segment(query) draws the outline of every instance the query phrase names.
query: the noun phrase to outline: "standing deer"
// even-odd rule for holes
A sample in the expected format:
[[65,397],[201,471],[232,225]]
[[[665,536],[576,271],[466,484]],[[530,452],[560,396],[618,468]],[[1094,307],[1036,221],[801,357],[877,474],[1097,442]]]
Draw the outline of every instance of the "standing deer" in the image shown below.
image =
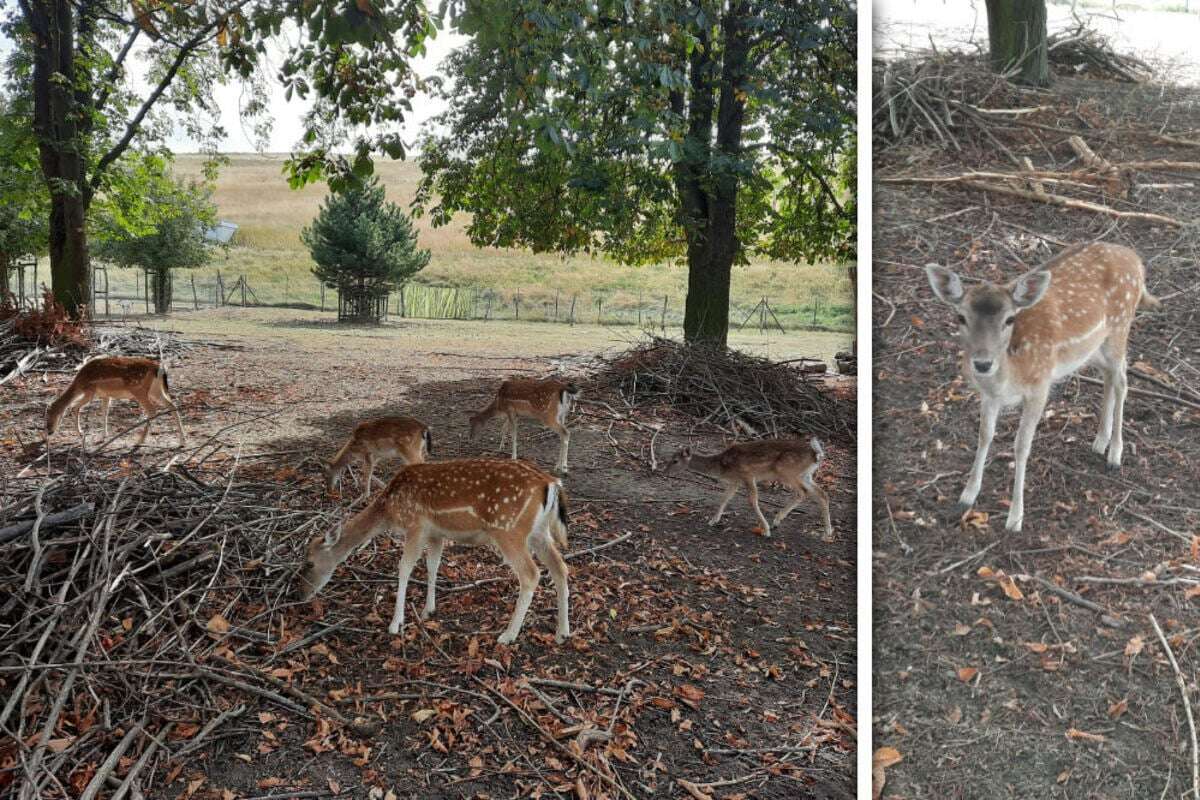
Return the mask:
[[512,441],[512,459],[518,459],[517,435],[518,418],[524,417],[539,421],[559,435],[560,447],[556,468],[557,472],[564,473],[568,472],[567,457],[570,439],[570,431],[565,424],[573,403],[578,397],[581,391],[573,384],[553,379],[513,379],[505,380],[498,389],[496,397],[490,405],[470,417],[470,440],[476,441],[485,425],[496,416],[504,416],[500,447],[503,449],[505,439],[511,427]]
[[1160,302],[1146,290],[1144,266],[1134,250],[1114,244],[1097,243],[1073,246],[1044,265],[1002,286],[986,282],[966,290],[959,275],[934,263],[925,268],[935,296],[956,309],[963,352],[961,367],[966,380],[979,391],[981,402],[980,427],[974,463],[958,505],[963,512],[974,506],[999,414],[1004,407],[1020,404],[1023,409],[1016,437],[1014,482],[1006,529],[1019,532],[1024,518],[1024,487],[1027,462],[1036,429],[1046,405],[1051,385],[1087,365],[1099,366],[1105,374],[1102,406],[1093,451],[1106,456],[1109,469],[1120,467],[1123,447],[1122,420],[1127,387],[1126,354],[1129,333],[1137,308],[1156,308]]
[[158,362],[149,358],[112,356],[96,358],[84,364],[67,387],[49,406],[46,419],[46,440],[55,433],[63,416],[75,407],[77,430],[86,448],[86,439],[82,424],[83,408],[98,397],[103,401],[104,435],[108,436],[108,416],[113,399],[133,399],[148,416],[138,441],[139,446],[146,440],[154,413],[162,406],[174,411],[179,435],[179,447],[185,446],[185,435],[179,410],[168,393],[168,379],[166,369]]
[[568,571],[558,547],[566,548],[568,516],[565,493],[557,479],[525,462],[496,459],[470,459],[405,466],[366,508],[348,521],[341,532],[314,538],[307,548],[306,562],[297,586],[302,600],[310,600],[327,583],[335,568],[359,547],[386,530],[402,533],[404,538],[394,614],[388,629],[392,635],[402,631],[408,579],[418,559],[425,551],[428,585],[422,619],[427,619],[435,610],[436,576],[445,542],[494,546],[517,576],[520,590],[512,618],[497,642],[510,645],[518,636],[540,577],[533,555],[546,565],[557,588],[558,610],[556,642],[569,637]]
[[326,469],[326,491],[333,492],[339,485],[343,474],[353,461],[364,461],[367,466],[367,474],[360,500],[366,500],[372,488],[373,472],[377,461],[398,456],[406,465],[423,462],[431,452],[432,442],[430,430],[426,425],[412,418],[403,416],[391,416],[364,421],[355,426],[350,438],[335,456]]
[[798,497],[775,515],[773,523],[776,527],[806,497],[813,498],[820,508],[827,541],[833,537],[827,494],[813,479],[824,458],[824,448],[815,436],[806,442],[792,439],[761,440],[736,444],[715,455],[694,454],[688,446],[680,449],[664,468],[666,474],[673,475],[688,469],[718,479],[725,491],[716,513],[709,521],[710,526],[718,525],[728,504],[741,486],[747,489],[751,507],[759,520],[765,537],[771,537],[771,527],[759,507],[757,480],[775,480],[792,489]]

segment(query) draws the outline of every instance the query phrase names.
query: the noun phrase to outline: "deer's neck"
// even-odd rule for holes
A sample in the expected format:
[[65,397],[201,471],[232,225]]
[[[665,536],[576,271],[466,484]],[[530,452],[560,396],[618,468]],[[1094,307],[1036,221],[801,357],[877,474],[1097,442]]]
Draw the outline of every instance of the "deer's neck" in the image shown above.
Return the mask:
[[718,460],[718,455],[708,455],[696,454],[691,457],[689,464],[689,469],[698,473],[711,476],[719,476],[722,472]]

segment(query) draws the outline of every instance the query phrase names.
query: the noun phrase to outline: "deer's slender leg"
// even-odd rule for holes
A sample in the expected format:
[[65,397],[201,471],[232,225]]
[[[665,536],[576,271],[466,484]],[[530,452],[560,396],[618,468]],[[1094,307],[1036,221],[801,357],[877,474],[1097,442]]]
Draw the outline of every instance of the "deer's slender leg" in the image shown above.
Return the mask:
[[747,487],[750,504],[760,522],[764,532],[764,537],[771,537],[771,532],[770,525],[766,518],[763,514],[759,505],[757,482],[752,478],[747,483]]
[[1115,366],[1105,348],[1101,348],[1101,354],[1103,361],[1104,377],[1103,396],[1100,413],[1098,419],[1099,426],[1097,434],[1093,442],[1092,448],[1095,453],[1102,455],[1106,453],[1112,435],[1113,421],[1113,413],[1116,387],[1115,380]]
[[990,446],[995,434],[996,422],[1002,407],[1001,403],[985,395],[981,395],[980,422],[975,459],[959,501],[958,510],[965,511],[973,506],[979,493]]
[[514,461],[518,458],[517,432],[518,428],[518,418],[515,413],[509,412],[509,421],[511,426],[512,444],[511,456]]
[[75,407],[76,415],[77,432],[83,441],[85,447],[86,443],[82,423],[82,418],[85,407],[92,401],[95,396],[93,392],[84,392]]
[[135,398],[141,407],[146,416],[146,420],[136,446],[144,444],[150,429],[154,415],[157,409],[153,402],[148,395],[144,397]]
[[564,474],[568,472],[567,459],[570,437],[570,430],[555,420],[548,426],[557,433],[560,439],[560,448],[556,468],[559,472]]
[[428,619],[433,615],[436,605],[436,582],[444,545],[444,539],[434,538],[429,544],[426,551],[427,589],[424,608],[421,617],[422,621]]
[[728,504],[739,488],[737,483],[726,484],[725,490],[720,503],[713,517],[709,518],[708,525],[713,526],[719,524]]
[[165,388],[160,385],[159,390],[161,401],[167,405],[172,411],[176,420],[179,437],[179,447],[182,448],[186,445],[186,440],[180,412],[177,405],[167,392]]
[[501,427],[501,438],[499,446],[499,450],[503,452],[505,444],[508,435],[510,422],[508,415],[504,415]]
[[1123,412],[1127,391],[1126,360],[1122,357],[1113,369],[1114,391],[1114,399],[1112,415],[1112,437],[1109,443],[1107,454],[1107,464],[1109,469],[1118,469],[1121,464],[1123,449]]
[[369,497],[373,488],[373,474],[375,463],[374,455],[366,454],[367,473],[362,494],[361,500],[366,501]]
[[1015,450],[1015,466],[1011,505],[1005,528],[1012,531],[1021,531],[1024,511],[1024,487],[1027,463],[1035,434],[1047,401],[1048,386],[1041,389],[1036,395],[1026,398],[1023,406],[1021,418],[1016,437]]
[[402,556],[399,563],[398,583],[394,614],[388,629],[389,633],[394,635],[400,633],[404,625],[405,611],[405,601],[408,582],[412,571],[420,557],[424,544],[424,538],[419,532],[410,532],[405,539]]
[[556,641],[560,643],[571,635],[569,620],[569,602],[568,567],[552,540],[548,540],[537,549],[537,556],[546,566],[557,590],[557,618]]
[[519,593],[512,617],[506,629],[497,639],[498,643],[507,645],[513,643],[521,631],[539,579],[539,571],[532,557],[522,544],[518,544],[505,537],[498,540],[503,556],[518,578],[519,586]]
[[109,434],[109,413],[112,403],[112,397],[107,397],[102,401],[103,421],[103,425],[104,437],[107,438]]

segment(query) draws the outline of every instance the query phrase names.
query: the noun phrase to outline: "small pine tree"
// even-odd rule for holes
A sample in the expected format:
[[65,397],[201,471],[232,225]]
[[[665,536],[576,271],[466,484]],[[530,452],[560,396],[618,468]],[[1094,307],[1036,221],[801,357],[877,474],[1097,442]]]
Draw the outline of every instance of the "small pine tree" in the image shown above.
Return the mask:
[[335,289],[351,303],[351,319],[379,320],[379,300],[404,283],[430,262],[430,251],[418,249],[417,235],[409,216],[393,203],[386,201],[384,188],[373,178],[340,194],[327,195],[316,219],[301,232],[302,239],[309,248],[315,264],[312,273],[328,287]]

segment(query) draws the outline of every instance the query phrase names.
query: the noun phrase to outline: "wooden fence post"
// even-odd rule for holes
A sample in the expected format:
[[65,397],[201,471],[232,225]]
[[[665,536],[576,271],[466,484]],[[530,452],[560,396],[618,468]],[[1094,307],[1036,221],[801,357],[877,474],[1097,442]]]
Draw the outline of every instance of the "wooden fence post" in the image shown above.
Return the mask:
[[572,327],[575,323],[575,309],[577,297],[577,294],[573,294],[570,308],[569,313],[569,323]]
[[667,311],[668,303],[668,295],[664,295],[664,297],[660,325],[662,333],[665,337],[665,319]]
[[596,324],[601,326],[602,309],[603,297],[598,297],[596,301],[597,305],[597,311]]
[[194,273],[190,275],[190,276],[194,310],[198,310],[198,300],[196,290]]
[[554,303],[554,322],[557,323],[559,315],[559,297],[561,290],[560,288],[556,288],[556,291]]
[[514,300],[515,320],[519,321],[520,317],[520,313],[519,309],[520,305],[520,288],[518,287],[514,296]]

